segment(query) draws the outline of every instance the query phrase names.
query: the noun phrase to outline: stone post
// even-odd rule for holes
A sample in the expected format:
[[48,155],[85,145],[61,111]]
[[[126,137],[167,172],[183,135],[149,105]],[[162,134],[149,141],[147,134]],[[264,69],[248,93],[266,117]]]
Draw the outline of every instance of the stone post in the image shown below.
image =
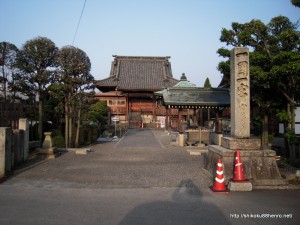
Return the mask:
[[250,99],[249,66],[249,52],[248,48],[244,47],[236,47],[231,50],[230,60],[231,80],[231,136],[237,138],[250,138]]
[[53,133],[49,132],[44,132],[45,137],[44,141],[42,145],[42,149],[40,149],[40,154],[44,156],[49,159],[55,159],[56,157],[56,152],[55,154],[56,148],[54,146],[53,141],[51,135]]
[[5,127],[0,127],[0,178],[4,177],[6,173],[10,172],[12,168],[12,152],[11,147],[12,143],[11,142],[12,136],[12,132],[11,128]]
[[53,133],[49,132],[44,132],[45,137],[44,141],[42,145],[42,148],[46,149],[51,148],[53,147],[53,143],[51,135]]
[[24,118],[20,118],[22,119],[19,119],[19,130],[23,130],[24,132],[24,155],[23,153],[24,159],[22,160],[26,161],[28,160],[29,152],[29,126],[28,119]]

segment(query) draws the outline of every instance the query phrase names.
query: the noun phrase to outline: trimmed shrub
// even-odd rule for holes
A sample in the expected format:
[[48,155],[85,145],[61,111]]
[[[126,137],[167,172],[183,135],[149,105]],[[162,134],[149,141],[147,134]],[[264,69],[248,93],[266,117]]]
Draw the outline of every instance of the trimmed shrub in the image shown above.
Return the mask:
[[65,146],[65,139],[62,135],[58,135],[58,136],[53,137],[54,146],[60,148],[64,148]]

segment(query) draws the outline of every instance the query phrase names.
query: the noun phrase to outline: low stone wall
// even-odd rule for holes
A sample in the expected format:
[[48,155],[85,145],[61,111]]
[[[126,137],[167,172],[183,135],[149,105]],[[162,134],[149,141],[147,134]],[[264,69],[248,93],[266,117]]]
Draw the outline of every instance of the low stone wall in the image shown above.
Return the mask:
[[7,174],[11,172],[12,166],[12,129],[7,127],[0,127],[0,179],[6,175]]
[[28,159],[29,151],[29,127],[27,119],[19,119],[19,129],[13,130],[8,127],[0,127],[0,178],[1,178],[10,173],[14,167]]

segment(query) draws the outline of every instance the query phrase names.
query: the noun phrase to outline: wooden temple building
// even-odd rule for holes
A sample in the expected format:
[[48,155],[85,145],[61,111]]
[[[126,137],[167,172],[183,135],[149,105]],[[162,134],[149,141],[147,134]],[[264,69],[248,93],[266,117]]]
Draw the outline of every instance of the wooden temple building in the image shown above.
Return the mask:
[[183,73],[180,80],[173,78],[171,64],[168,57],[149,57],[127,56],[114,56],[111,66],[111,71],[109,77],[95,82],[95,86],[102,92],[95,95],[96,99],[107,101],[107,104],[110,109],[110,117],[115,118],[122,123],[128,123],[129,127],[134,128],[140,127],[163,128],[182,131],[189,127],[194,128],[201,126],[212,126],[211,120],[229,116],[230,98],[228,88],[201,88],[189,82]]
[[[223,118],[229,118],[230,104],[229,88],[206,88],[198,87],[187,80],[185,74],[182,74],[180,81],[174,86],[155,93],[160,106],[163,105],[166,107],[166,127],[169,128],[183,131],[187,128],[196,128],[201,127],[212,128],[215,124],[216,120]],[[220,130],[221,126],[219,126]]]
[[177,79],[173,78],[171,66],[169,59],[171,57],[151,57],[129,56],[119,56],[115,55],[111,65],[111,71],[109,77],[102,80],[96,81],[95,86],[102,92],[95,95],[97,99],[107,101],[107,104],[110,109],[110,114],[111,118],[117,118],[121,122],[127,122],[130,127],[141,127],[141,125],[148,127],[157,127],[157,121],[161,121],[160,117],[166,115],[166,108],[161,105],[157,105],[156,98],[154,93],[169,87],[171,87],[178,83]]

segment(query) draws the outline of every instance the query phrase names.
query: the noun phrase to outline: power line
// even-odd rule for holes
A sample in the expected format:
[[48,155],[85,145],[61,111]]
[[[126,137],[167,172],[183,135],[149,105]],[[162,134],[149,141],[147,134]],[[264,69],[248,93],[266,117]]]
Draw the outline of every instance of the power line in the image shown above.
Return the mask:
[[85,0],[84,3],[81,13],[77,26],[73,39],[72,44],[73,45],[77,34],[78,30],[81,20],[84,10],[86,3],[87,0]]

